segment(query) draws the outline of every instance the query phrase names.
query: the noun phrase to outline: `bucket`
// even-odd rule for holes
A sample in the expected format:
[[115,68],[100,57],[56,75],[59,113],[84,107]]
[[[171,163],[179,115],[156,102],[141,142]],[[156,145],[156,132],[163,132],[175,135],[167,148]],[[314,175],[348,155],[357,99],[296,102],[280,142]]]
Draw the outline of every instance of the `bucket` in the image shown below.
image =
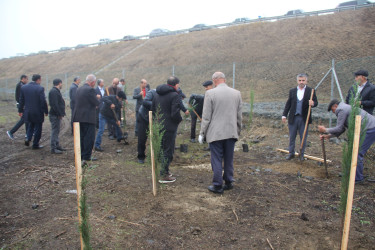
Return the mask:
[[243,150],[243,152],[249,152],[248,144],[242,144]]
[[186,144],[181,144],[180,147],[180,152],[187,153],[188,151],[188,145]]

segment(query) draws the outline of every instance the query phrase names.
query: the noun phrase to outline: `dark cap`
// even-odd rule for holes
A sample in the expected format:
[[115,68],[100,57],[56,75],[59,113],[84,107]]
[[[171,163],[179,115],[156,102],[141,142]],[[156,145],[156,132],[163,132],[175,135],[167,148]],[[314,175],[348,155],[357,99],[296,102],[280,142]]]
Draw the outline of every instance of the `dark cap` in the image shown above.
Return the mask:
[[331,111],[332,110],[332,106],[336,104],[339,105],[340,101],[336,99],[334,99],[329,103],[328,107],[328,111]]
[[213,84],[213,81],[209,80],[207,81],[206,81],[203,83],[201,84],[205,87],[209,86]]
[[123,91],[119,91],[117,94],[118,97],[124,100],[125,98],[126,100],[126,96],[124,92]]
[[359,70],[353,74],[356,76],[360,76],[358,75],[368,77],[368,71],[364,70]]

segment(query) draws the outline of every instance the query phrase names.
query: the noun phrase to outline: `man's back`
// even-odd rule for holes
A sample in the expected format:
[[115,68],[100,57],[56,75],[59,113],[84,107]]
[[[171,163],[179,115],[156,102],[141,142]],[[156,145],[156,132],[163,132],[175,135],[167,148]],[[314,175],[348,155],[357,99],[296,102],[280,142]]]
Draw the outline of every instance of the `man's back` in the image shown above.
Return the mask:
[[96,106],[99,106],[99,101],[96,96],[95,90],[86,83],[84,85],[79,88],[78,88],[75,101],[76,101],[74,110],[73,111],[73,121],[76,122],[82,122],[95,124],[96,114]]
[[19,112],[24,113],[25,117],[25,121],[28,121],[36,123],[40,123],[44,121],[44,114],[42,113],[48,114],[48,109],[47,104],[45,99],[44,88],[34,82],[28,84],[21,87],[20,100],[20,108]]
[[73,110],[75,105],[75,98],[76,92],[78,88],[78,86],[74,83],[72,83],[69,90],[70,104],[71,109]]

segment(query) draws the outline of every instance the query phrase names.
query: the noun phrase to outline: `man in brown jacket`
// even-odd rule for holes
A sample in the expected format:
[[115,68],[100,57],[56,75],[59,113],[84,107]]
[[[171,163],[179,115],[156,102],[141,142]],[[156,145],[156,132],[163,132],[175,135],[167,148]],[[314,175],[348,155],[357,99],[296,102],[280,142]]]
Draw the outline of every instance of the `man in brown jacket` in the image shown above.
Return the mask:
[[[198,142],[203,143],[204,137],[209,144],[211,153],[211,163],[214,175],[213,178],[213,184],[207,188],[212,192],[217,193],[223,193],[224,190],[228,190],[233,188],[233,159],[235,142],[238,140],[240,134],[242,121],[242,103],[241,94],[238,90],[228,87],[225,81],[225,75],[221,72],[215,72],[212,77],[212,80],[215,88],[207,91],[205,94],[202,119],[201,128]],[[224,174],[222,174],[223,167],[222,163],[224,159]],[[225,181],[225,185],[223,187],[223,180]]]

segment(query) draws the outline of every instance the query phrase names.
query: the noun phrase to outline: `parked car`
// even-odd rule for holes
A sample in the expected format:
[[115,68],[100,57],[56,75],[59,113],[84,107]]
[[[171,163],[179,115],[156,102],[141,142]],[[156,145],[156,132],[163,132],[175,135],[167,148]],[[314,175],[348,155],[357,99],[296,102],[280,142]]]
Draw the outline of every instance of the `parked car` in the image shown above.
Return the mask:
[[149,37],[151,38],[161,36],[168,35],[170,31],[168,29],[164,29],[158,28],[159,29],[155,29],[150,32]]
[[237,18],[232,22],[235,23],[243,23],[248,22],[251,20],[249,18],[245,17],[241,18]]
[[131,35],[127,35],[125,36],[124,36],[122,40],[127,41],[131,40],[135,40],[136,38],[136,37]]
[[360,5],[371,4],[371,2],[369,1],[364,0],[361,0],[357,1],[349,1],[340,3],[336,8],[348,7]]
[[103,38],[99,40],[99,44],[108,44],[110,41],[110,39],[108,38]]
[[69,47],[62,47],[61,46],[60,51],[66,51],[72,49]]
[[75,49],[84,48],[88,46],[83,44],[78,44],[75,48]]
[[209,29],[212,27],[205,25],[207,24],[197,24],[195,25],[191,28],[190,27],[189,32],[199,31]]
[[304,12],[304,11],[300,9],[295,9],[297,10],[291,10],[286,13],[285,16],[291,16],[301,14],[305,13]]
[[42,50],[37,53],[39,54],[48,54],[48,52],[44,50]]

